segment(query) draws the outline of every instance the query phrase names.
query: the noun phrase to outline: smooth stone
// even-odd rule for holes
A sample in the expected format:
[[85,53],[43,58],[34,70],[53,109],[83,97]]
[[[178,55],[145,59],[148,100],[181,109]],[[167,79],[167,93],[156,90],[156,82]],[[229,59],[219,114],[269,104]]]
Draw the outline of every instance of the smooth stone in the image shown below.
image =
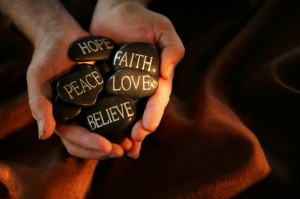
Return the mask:
[[111,141],[114,141],[122,139],[126,137],[127,128],[135,121],[136,113],[136,108],[133,100],[127,97],[123,96],[110,96],[99,99],[94,106],[84,109],[83,113],[83,117],[84,123],[86,128],[93,132],[95,132],[101,135]]
[[159,76],[160,70],[160,56],[156,47],[156,46],[150,43],[139,42],[135,42],[133,43],[129,43],[125,45],[121,46],[121,47],[115,54],[113,60],[113,66],[114,70],[119,70],[123,68],[130,68],[139,69],[150,73],[156,78],[160,77]]
[[103,76],[105,78],[109,78],[114,72],[107,61],[100,61],[95,64],[98,66],[100,72]]
[[125,68],[114,73],[107,81],[105,87],[105,91],[106,91],[108,95],[123,95],[129,97],[133,99],[138,99],[150,96],[156,91],[158,86],[158,82],[154,76],[147,72],[130,68]]
[[101,92],[104,86],[104,82],[102,74],[98,72],[98,68],[97,70],[95,66],[95,69],[78,70],[72,73],[72,72],[60,79],[60,80],[57,84],[57,93],[60,98],[64,101],[77,106],[86,107],[94,105],[100,92]]
[[81,38],[73,42],[70,46],[68,52],[70,58],[76,61],[97,61],[104,60],[108,59],[115,45],[115,42],[111,39],[106,37],[100,36],[89,36],[87,37]]
[[57,96],[56,97],[54,103],[53,113],[55,120],[59,123],[68,123],[74,120],[81,112],[82,107],[74,106],[72,105],[67,103],[62,100]]

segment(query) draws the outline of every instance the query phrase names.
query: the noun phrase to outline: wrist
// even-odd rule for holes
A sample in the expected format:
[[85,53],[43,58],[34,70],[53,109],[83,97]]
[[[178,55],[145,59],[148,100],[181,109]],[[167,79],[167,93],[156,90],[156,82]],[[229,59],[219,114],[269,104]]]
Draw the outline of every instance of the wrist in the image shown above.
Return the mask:
[[[54,39],[54,40],[58,39],[62,41],[64,43],[72,42],[81,37],[89,35],[88,34],[88,33],[82,29],[82,28],[72,16],[66,11],[65,12],[61,11],[54,15],[50,16],[49,14],[47,18],[42,19],[39,23],[44,25],[37,26],[30,38],[35,46],[39,45],[42,41],[48,38]],[[55,13],[50,13],[53,14]]]
[[31,39],[35,47],[40,46],[46,41],[49,42],[59,41],[63,44],[70,45],[70,42],[71,43],[79,38],[83,37],[88,35],[88,33],[81,28],[78,24],[71,21],[69,21],[61,20],[57,22],[53,21],[45,26],[38,28],[37,29],[35,33],[32,37]]
[[97,12],[101,12],[100,13],[109,11],[110,10],[116,6],[118,6],[122,4],[137,4],[143,6],[147,6],[149,2],[149,0],[98,0],[96,7]]
[[59,0],[26,0],[18,1],[4,0],[0,0],[0,9],[5,15],[9,17],[20,31],[36,46],[49,35],[57,37],[60,35],[67,33],[66,36],[73,34],[75,39],[75,34],[82,34],[84,32],[80,26],[75,20],[67,11],[64,7]]
[[135,13],[137,9],[145,9],[146,5],[146,1],[142,0],[98,0],[97,4],[94,11],[90,27],[90,33],[93,34],[97,33],[99,30],[102,31],[103,24],[112,23],[116,23],[111,19],[115,20],[116,16],[122,19],[122,18],[127,17],[128,13]]

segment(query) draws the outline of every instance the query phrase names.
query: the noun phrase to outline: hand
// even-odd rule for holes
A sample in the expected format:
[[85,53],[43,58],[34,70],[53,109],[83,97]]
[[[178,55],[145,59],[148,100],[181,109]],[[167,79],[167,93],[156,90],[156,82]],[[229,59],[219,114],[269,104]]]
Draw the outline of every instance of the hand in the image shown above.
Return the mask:
[[138,158],[141,147],[141,144],[147,135],[156,130],[160,122],[164,112],[164,110],[168,103],[172,88],[172,81],[175,67],[183,57],[185,50],[183,45],[170,20],[164,16],[149,10],[139,3],[130,1],[130,2],[123,1],[120,3],[116,3],[112,0],[107,1],[103,0],[98,2],[97,6],[95,10],[90,28],[90,33],[93,35],[99,35],[108,37],[120,44],[132,42],[148,42],[157,45],[161,50],[161,63],[159,83],[158,89],[154,95],[150,97],[147,103],[142,119],[135,124],[132,130],[131,137],[131,142],[126,140],[127,149],[124,149],[129,157]]
[[[18,1],[0,0],[0,12],[4,12],[34,45],[34,53],[29,67],[27,71],[27,78],[29,102],[32,113],[38,124],[39,134],[39,139],[48,139],[55,131],[60,137],[70,154],[79,157],[89,159],[105,159],[111,157],[119,157],[123,155],[125,149],[131,148],[131,143],[124,141],[121,146],[112,143],[99,135],[92,133],[81,127],[74,124],[66,125],[57,125],[53,117],[52,92],[53,83],[70,70],[76,63],[70,60],[67,55],[69,45],[74,41],[85,36],[89,35],[87,32],[83,31],[81,27],[64,7],[59,0],[41,0],[37,1],[27,0]],[[26,10],[26,12],[17,12],[20,10]]]
[[53,107],[52,103],[53,99],[52,92],[53,82],[69,71],[76,63],[70,60],[67,55],[69,46],[74,40],[88,35],[89,34],[80,29],[81,28],[74,30],[66,28],[69,26],[65,26],[60,29],[55,29],[47,33],[35,46],[34,54],[30,65],[27,72],[27,76],[29,99],[30,106],[34,117],[37,121],[39,130],[39,135],[40,139],[46,139],[52,135],[54,131],[59,135],[63,143],[70,154],[77,157],[89,159],[105,159],[111,157],[118,157],[122,156],[124,152],[121,146],[113,144],[103,137],[90,132],[86,129],[75,124],[65,125],[56,124],[53,115]]

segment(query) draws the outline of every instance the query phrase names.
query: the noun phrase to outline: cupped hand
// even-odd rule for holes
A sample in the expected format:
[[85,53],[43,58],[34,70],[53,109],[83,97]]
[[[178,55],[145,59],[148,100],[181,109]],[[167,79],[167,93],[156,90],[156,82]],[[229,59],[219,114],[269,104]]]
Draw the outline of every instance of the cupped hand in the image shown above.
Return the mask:
[[156,93],[150,97],[147,103],[142,119],[138,121],[134,126],[131,133],[131,144],[126,138],[127,154],[129,157],[136,158],[139,156],[142,141],[144,140],[147,135],[156,130],[159,125],[163,115],[164,110],[168,103],[172,88],[172,81],[175,67],[182,58],[183,58],[185,50],[183,45],[170,20],[166,17],[150,10],[146,8],[138,2],[126,2],[126,1],[115,3],[113,1],[99,1],[95,10],[90,28],[90,33],[93,35],[99,35],[108,37],[120,44],[130,43],[131,42],[148,42],[156,45],[161,51],[161,61],[159,83]]
[[68,29],[68,25],[63,28],[58,28],[48,32],[44,37],[34,44],[35,48],[32,60],[27,71],[27,80],[28,86],[29,102],[32,113],[38,124],[39,138],[43,140],[48,138],[55,132],[59,135],[68,152],[72,155],[80,158],[91,159],[105,159],[113,157],[118,157],[122,156],[127,145],[122,146],[113,144],[103,137],[99,135],[90,132],[86,129],[75,124],[61,125],[63,124],[57,124],[53,115],[53,85],[60,77],[70,71],[71,69],[76,63],[70,60],[67,54],[69,46],[72,42],[89,34],[79,28],[75,30],[73,29]]

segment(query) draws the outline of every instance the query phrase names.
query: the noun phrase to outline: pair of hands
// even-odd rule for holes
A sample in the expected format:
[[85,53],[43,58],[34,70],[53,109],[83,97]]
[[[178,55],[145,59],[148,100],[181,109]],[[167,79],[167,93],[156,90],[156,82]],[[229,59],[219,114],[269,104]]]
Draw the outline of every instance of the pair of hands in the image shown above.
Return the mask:
[[[139,3],[122,1],[121,3],[104,6],[98,3],[95,9],[90,27],[89,33],[80,28],[80,26],[72,26],[64,23],[60,25],[54,30],[49,30],[42,39],[34,43],[35,49],[32,60],[27,72],[27,78],[30,107],[34,117],[37,121],[39,132],[39,138],[43,140],[49,138],[54,132],[61,138],[62,142],[70,154],[77,157],[88,159],[97,159],[101,160],[114,157],[121,157],[125,153],[132,158],[137,158],[140,152],[141,144],[145,137],[157,128],[163,115],[164,110],[168,103],[172,88],[172,83],[174,68],[183,57],[185,49],[170,20],[164,16],[149,10]],[[76,123],[65,125],[56,123],[53,116],[52,108],[52,86],[53,82],[66,73],[76,64],[68,58],[67,53],[70,44],[74,41],[80,38],[89,35],[97,35],[109,37],[121,45],[130,42],[149,42],[157,45],[161,50],[161,65],[158,90],[154,95],[149,98],[142,119],[136,122],[131,133],[131,138],[126,138],[122,143],[118,144],[112,143],[103,137],[84,128],[75,124]]]

